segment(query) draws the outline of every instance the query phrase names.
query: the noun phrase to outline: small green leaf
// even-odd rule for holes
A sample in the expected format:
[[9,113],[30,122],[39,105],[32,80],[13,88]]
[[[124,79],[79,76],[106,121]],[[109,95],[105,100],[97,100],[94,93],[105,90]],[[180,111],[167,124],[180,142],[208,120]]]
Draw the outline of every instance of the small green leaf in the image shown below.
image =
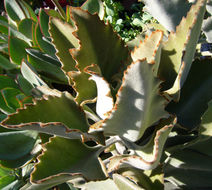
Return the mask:
[[21,72],[23,76],[33,87],[40,86],[47,86],[43,80],[39,78],[38,74],[36,72],[32,66],[27,62],[23,61],[21,65]]
[[86,73],[78,71],[73,71],[68,73],[70,77],[74,84],[73,83],[73,88],[76,90],[77,94],[76,99],[74,100],[80,104],[87,100],[93,101],[96,97],[97,94],[95,82],[89,80],[90,75]]
[[80,7],[84,10],[86,10],[92,14],[97,13],[98,13],[99,16],[102,21],[105,13],[104,10],[104,6],[102,1],[100,0],[88,0]]
[[50,37],[48,30],[49,16],[45,11],[44,9],[40,9],[39,16],[40,26],[42,33],[42,35],[43,33],[45,37]]
[[33,38],[33,31],[35,26],[35,22],[31,19],[24,19],[20,21],[18,25],[18,31],[22,33],[28,38],[32,40]]
[[20,158],[29,153],[30,153],[34,146],[37,139],[37,132],[27,131],[18,131],[16,132],[10,132],[0,133],[0,159],[3,160],[14,160]]
[[25,57],[26,60],[27,56],[26,49],[30,47],[26,42],[18,38],[14,37],[10,37],[9,40],[9,48],[10,56],[12,60],[15,64],[20,65],[22,61]]
[[26,11],[27,9],[26,13],[27,11],[31,19],[35,21],[36,23],[38,20],[38,19],[36,15],[31,6],[27,4],[24,0],[19,0],[21,5],[22,5],[23,8],[24,6]]
[[13,182],[16,178],[13,174],[13,177],[12,175],[8,175],[6,176],[0,177],[0,188],[3,189],[8,185]]
[[2,55],[0,53],[0,67],[6,70],[11,70],[17,68],[17,65],[16,65],[12,63],[6,58]]
[[9,16],[12,20],[17,22],[26,18],[25,12],[24,12],[19,3],[15,0],[6,0],[4,2],[5,4],[5,8]]
[[0,90],[7,88],[12,88],[19,89],[17,83],[11,78],[5,75],[0,75]]
[[60,62],[56,61],[55,59],[51,58],[38,50],[31,49],[27,49],[29,50],[26,50],[28,54],[28,60],[30,63],[37,71],[39,73],[44,77],[57,82],[62,83],[68,84],[68,78],[64,73],[61,68]]
[[18,84],[20,88],[26,96],[31,96],[32,95],[31,92],[33,88],[33,87],[22,75],[18,75],[17,80]]
[[35,36],[36,42],[41,50],[42,51],[53,56],[55,56],[56,51],[54,47],[48,39],[45,39],[44,36],[41,31],[39,23],[37,23],[35,27]]

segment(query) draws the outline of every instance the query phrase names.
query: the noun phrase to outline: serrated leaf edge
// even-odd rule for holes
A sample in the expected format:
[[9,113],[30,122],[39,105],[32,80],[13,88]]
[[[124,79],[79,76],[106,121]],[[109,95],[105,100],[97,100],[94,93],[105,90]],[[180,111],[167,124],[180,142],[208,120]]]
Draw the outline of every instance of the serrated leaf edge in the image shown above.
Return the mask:
[[[167,125],[156,132],[156,135],[154,139],[153,157],[152,161],[148,161],[143,158],[139,156],[133,155],[131,155],[121,159],[115,166],[108,171],[109,173],[115,171],[113,170],[118,170],[121,166],[121,164],[123,164],[130,159],[137,160],[140,162],[140,168],[138,169],[146,170],[150,170],[154,169],[157,165],[157,161],[159,162],[158,158],[159,152],[159,143],[158,141],[161,134],[163,132],[170,128],[172,128],[175,126],[172,124],[168,125]],[[115,157],[110,158],[110,160],[117,157],[118,156],[113,156]],[[176,118],[175,121],[173,122],[176,122]]]
[[157,30],[155,31],[154,31],[150,34],[152,35],[147,36],[149,35],[146,35],[144,40],[143,43],[140,39],[140,43],[138,47],[137,46],[131,51],[131,55],[135,54],[136,51],[141,48],[141,46],[145,45],[149,39],[153,38],[152,37],[155,33],[159,33],[160,31],[161,35],[161,36],[158,42],[158,43],[155,48],[152,55],[152,60],[147,62],[149,63],[147,64],[155,64],[155,60],[154,59],[159,48],[159,47],[163,40],[163,36],[164,32],[161,30]]

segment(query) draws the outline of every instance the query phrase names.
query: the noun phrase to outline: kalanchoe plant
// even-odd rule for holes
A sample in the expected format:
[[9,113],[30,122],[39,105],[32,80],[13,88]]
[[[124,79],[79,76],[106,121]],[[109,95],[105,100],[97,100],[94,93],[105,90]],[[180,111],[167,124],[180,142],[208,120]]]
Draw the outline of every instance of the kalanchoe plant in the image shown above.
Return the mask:
[[[15,64],[20,62],[21,80],[6,79],[9,85],[16,87],[34,97],[30,104],[24,104],[15,111],[9,113],[1,123],[1,134],[0,164],[5,167],[16,169],[19,173],[19,178],[12,176],[6,185],[19,189],[48,189],[52,187],[75,189],[127,189],[207,189],[212,187],[210,177],[212,172],[211,159],[211,129],[212,69],[211,58],[205,59],[194,59],[196,49],[206,8],[206,0],[197,0],[194,4],[177,4],[185,11],[175,17],[169,17],[170,13],[168,8],[162,13],[158,10],[157,14],[162,14],[168,28],[173,27],[174,31],[165,34],[160,30],[155,30],[142,41],[136,40],[130,43],[130,48],[124,43],[109,24],[105,24],[103,20],[104,11],[102,1],[87,0],[80,8],[68,7],[66,13],[59,7],[60,13],[48,11],[50,17],[41,10],[47,20],[38,22],[38,27],[30,42],[37,46],[40,50],[22,43],[22,49],[26,56],[24,60],[16,55],[8,54]],[[20,23],[23,18],[19,17],[22,13],[12,14],[16,10],[10,0],[5,0],[6,9],[11,22]],[[9,176],[8,171],[2,169],[2,175]],[[151,4],[157,7],[158,1],[151,0]],[[18,186],[9,182],[16,179]],[[6,141],[7,134],[11,139]],[[179,14],[173,10],[172,14]],[[172,22],[166,18],[172,18]]]

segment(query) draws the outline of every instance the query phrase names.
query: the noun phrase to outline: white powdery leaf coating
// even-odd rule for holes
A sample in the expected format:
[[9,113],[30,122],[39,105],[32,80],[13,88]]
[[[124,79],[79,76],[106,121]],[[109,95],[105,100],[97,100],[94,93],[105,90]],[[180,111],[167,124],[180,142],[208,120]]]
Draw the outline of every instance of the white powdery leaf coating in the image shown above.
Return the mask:
[[97,88],[97,100],[96,111],[99,116],[103,119],[104,119],[108,116],[107,113],[112,110],[112,109],[114,105],[113,99],[110,92],[110,88],[109,85],[106,80],[102,79],[104,78],[97,75],[93,74],[92,75],[89,79],[95,81]]
[[124,137],[130,141],[135,141],[139,139],[144,134],[145,130],[153,124],[158,121],[162,118],[166,118],[169,114],[164,110],[166,101],[163,97],[159,95],[160,84],[160,80],[154,77],[152,69],[152,65],[150,65],[144,60],[140,60],[131,64],[125,72],[122,85],[118,92],[117,99],[116,103],[109,117],[105,119],[104,123],[102,125],[104,129],[104,135],[118,135]]

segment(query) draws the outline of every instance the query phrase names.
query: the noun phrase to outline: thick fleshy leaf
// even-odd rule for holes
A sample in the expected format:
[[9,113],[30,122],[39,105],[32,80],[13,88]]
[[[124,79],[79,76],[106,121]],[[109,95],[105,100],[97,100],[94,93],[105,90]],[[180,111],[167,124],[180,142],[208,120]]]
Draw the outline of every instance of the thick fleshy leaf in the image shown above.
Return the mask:
[[13,182],[16,178],[14,174],[13,175],[13,170],[1,167],[0,168],[0,188],[2,189],[8,185],[9,184]]
[[[167,93],[172,94],[178,93],[176,97],[179,98],[179,89],[183,86],[191,65],[196,49],[197,42],[199,38],[199,35],[201,30],[201,26],[203,18],[205,12],[205,8],[206,0],[198,0],[190,9],[188,13],[186,18],[183,18],[176,30],[176,33],[172,32],[169,36],[168,41],[164,42],[162,52],[161,63],[159,69],[159,76],[165,80],[165,89],[172,87]],[[172,86],[175,81],[174,87]]]
[[35,22],[31,19],[24,19],[20,21],[18,25],[18,31],[22,33],[28,38],[32,40],[33,38],[33,30],[35,29],[33,29],[35,26]]
[[6,58],[4,56],[0,55],[0,67],[6,70],[9,70],[17,68],[17,65],[16,65],[12,63]]
[[96,66],[98,70],[99,68],[95,65],[90,66],[92,67],[87,68],[86,72],[87,71],[92,76],[88,79],[95,81],[97,88],[97,96],[96,109],[96,113],[103,119],[107,118],[109,113],[112,109],[114,105],[113,98],[111,94],[111,92],[110,87],[108,83],[103,77],[99,76],[99,73],[94,72],[88,70],[90,69],[94,69]]
[[203,27],[202,28],[207,38],[207,41],[210,43],[212,43],[212,16],[209,17],[203,21]]
[[54,134],[54,127],[55,131],[59,130],[61,126],[61,132],[65,133],[69,131],[76,131],[80,133],[80,129],[83,132],[87,132],[89,126],[88,125],[84,113],[81,109],[74,101],[71,95],[67,93],[63,93],[58,96],[51,96],[45,97],[41,100],[39,100],[33,104],[27,106],[23,109],[19,109],[17,113],[9,116],[10,117],[3,122],[7,127],[25,129],[40,129],[45,131],[45,127],[51,131],[52,129],[52,134]]
[[149,64],[155,64],[154,68],[154,72],[156,76],[157,75],[159,64],[160,63],[161,51],[162,44],[161,44],[163,37],[163,32],[161,31],[154,31],[156,32],[152,32],[152,34],[148,37],[147,35],[146,37],[143,43],[142,41],[137,48],[136,46],[134,50],[131,54],[133,61],[141,60],[145,58]]
[[8,106],[7,102],[6,102],[3,94],[1,92],[0,94],[0,111],[5,114],[10,114],[15,112],[16,111],[12,108]]
[[7,189],[5,190],[9,189],[18,190],[24,185],[24,182],[21,180],[15,179],[17,180],[15,180],[11,183],[4,187],[3,189]]
[[208,104],[208,108],[204,115],[203,115],[199,133],[199,137],[192,142],[185,146],[184,147],[180,146],[178,150],[176,151],[170,156],[168,161],[164,168],[165,175],[165,179],[172,183],[174,185],[184,189],[211,189],[212,185],[210,178],[212,174],[212,165],[211,161],[212,157],[212,148],[211,150],[212,142],[212,136],[211,138],[212,130],[212,101]]
[[60,60],[63,66],[63,70],[66,72],[76,70],[75,66],[76,64],[69,52],[69,49],[73,48],[77,48],[79,45],[79,43],[76,37],[72,34],[74,31],[74,26],[73,28],[70,24],[63,21],[57,18],[51,17],[49,26],[50,26],[49,32],[53,40],[52,42],[55,46],[57,50],[56,56],[57,54],[57,56]]
[[21,72],[23,76],[33,87],[40,86],[47,86],[43,80],[39,78],[38,74],[36,72],[32,66],[27,62],[23,61],[21,65]]
[[[212,171],[211,156],[210,157],[200,152],[190,149],[186,149],[175,152],[172,156],[171,156],[164,170],[165,174],[165,180],[169,181],[176,186],[180,187],[182,189],[194,189],[192,190],[200,189],[198,190],[205,189],[211,189],[212,185],[211,180]],[[205,146],[203,144],[202,148],[203,150]]]
[[112,111],[111,115],[107,118],[103,124],[104,133],[106,136],[111,135],[118,135],[126,138],[131,141],[136,141],[141,138],[144,133],[146,129],[161,119],[167,117],[168,113],[164,110],[166,101],[159,93],[160,89],[160,80],[154,77],[152,69],[152,65],[148,64],[145,59],[131,64],[125,72],[122,85],[119,90],[117,97],[116,103]]
[[[142,60],[142,59],[146,58],[148,63],[151,64],[155,64],[155,59],[156,53],[159,48],[160,45],[163,37],[163,32],[161,31],[153,31],[150,36],[146,36],[144,42],[140,42],[139,46],[137,48],[136,46],[134,50],[131,54],[132,58],[134,62],[138,60]],[[159,60],[158,62],[160,62]]]
[[1,145],[0,155],[1,159],[0,164],[5,167],[10,168],[17,168],[22,166],[33,159],[34,156],[41,150],[41,146],[39,145],[38,134],[37,132],[21,131],[15,131],[15,132],[11,130],[12,131],[4,132],[0,133],[0,137]]
[[21,107],[21,103],[18,99],[17,96],[21,93],[20,90],[13,88],[7,88],[0,91],[0,108],[1,112],[5,113],[6,114],[10,114],[15,112],[17,108],[20,108]]
[[25,8],[24,9],[28,16],[30,18],[36,22],[38,21],[37,15],[35,13],[31,6],[27,4],[28,3],[23,0],[19,0],[21,6]]
[[3,96],[7,105],[11,108],[13,108],[15,110],[21,107],[21,104],[18,98],[18,95],[21,94],[20,90],[16,89],[8,88],[9,89],[5,89],[1,91],[1,93]]
[[4,16],[0,16],[0,33],[3,34],[8,35],[8,25],[7,20]]
[[13,176],[8,174],[7,176],[0,177],[0,188],[3,189],[6,187],[8,187],[6,186],[10,184],[14,181],[15,181],[16,178],[13,174]]
[[[28,183],[21,188],[19,189],[22,190],[46,190],[51,188],[57,185],[61,184],[70,180],[73,178],[75,178],[75,175],[74,177],[70,175],[66,174],[60,174],[62,175],[55,176],[50,178],[46,180],[44,180],[39,184],[32,183]],[[73,190],[75,190],[74,188]]]
[[124,177],[123,176],[118,174],[114,174],[113,177],[113,179],[118,188],[118,189],[125,190],[144,190],[144,189],[140,187],[128,179]]
[[67,93],[60,93],[58,92],[51,96],[46,96],[42,99],[34,102],[34,104],[25,105],[24,108],[19,109],[15,114],[11,115],[3,121],[3,125],[9,128],[20,130],[34,130],[40,132],[72,139],[81,139],[84,141],[94,140],[104,145],[104,137],[100,134],[92,133],[88,134],[87,132],[89,128],[87,121],[86,116],[81,107],[77,105],[72,96],[66,92]]
[[73,87],[77,93],[76,99],[75,99],[79,104],[84,103],[82,102],[86,100],[93,101],[96,97],[97,93],[96,90],[96,86],[94,81],[91,81],[89,80],[90,76],[89,74],[79,71],[73,71],[68,73],[70,77],[74,84],[73,83]]
[[125,168],[119,169],[119,174],[120,174],[126,178],[130,179],[131,180],[137,184],[138,184],[146,190],[153,190],[151,189],[163,190],[164,188],[163,184],[164,182],[162,169],[160,166],[153,170],[145,170],[145,171],[135,168],[131,167],[129,168]]
[[108,180],[96,181],[91,181],[84,184],[80,184],[80,183],[76,185],[76,183],[74,183],[74,187],[75,186],[78,188],[89,190],[109,190],[107,189],[115,190],[119,190],[118,188],[112,179],[106,179]]
[[212,135],[212,100],[211,100],[208,105],[208,109],[207,110],[204,114],[202,118],[201,126],[200,131],[201,135],[208,136],[212,136],[211,133]]
[[124,42],[119,38],[117,34],[114,33],[112,27],[109,25],[105,25],[104,22],[99,19],[98,15],[93,15],[79,8],[71,8],[71,16],[76,24],[77,30],[75,34],[80,40],[80,49],[71,49],[70,52],[74,58],[77,62],[77,67],[81,72],[86,67],[92,64],[98,65],[101,69],[102,75],[107,81],[111,82],[114,75],[117,74],[127,61],[128,55],[128,49],[124,46]]
[[14,160],[22,157],[27,154],[31,152],[37,140],[37,136],[38,136],[37,132],[27,131],[19,131],[15,132],[10,132],[0,133],[0,159],[3,160]]
[[26,42],[18,38],[12,37],[10,37],[9,40],[9,48],[10,56],[13,62],[17,64],[18,65],[20,65],[24,57],[26,60],[27,56],[26,49],[30,47]]
[[179,0],[169,0],[168,2],[165,0],[143,0],[145,4],[148,11],[149,12],[150,12],[152,16],[158,20],[166,29],[170,31],[174,31],[176,30],[176,26],[178,26],[182,18],[186,16],[188,11],[189,11],[190,5],[188,2],[189,1]]
[[33,49],[30,49],[26,50],[28,54],[28,60],[33,67],[37,70],[37,72],[48,79],[58,82],[63,83],[68,83],[68,79],[64,73],[61,69],[61,65],[60,62],[59,62],[53,58],[50,57],[43,53],[38,50]]
[[84,10],[88,10],[88,12],[90,12],[92,14],[97,13],[102,21],[105,13],[104,12],[104,6],[102,1],[100,0],[88,0],[80,7]]
[[26,18],[24,10],[22,8],[19,3],[15,0],[6,0],[4,2],[5,4],[5,8],[8,14],[11,19],[17,22],[24,19],[25,18]]
[[45,35],[43,36],[50,37],[48,30],[49,16],[45,11],[44,9],[40,9],[39,16],[40,26],[42,33],[43,34]]
[[35,39],[37,44],[42,51],[53,56],[55,55],[56,51],[54,47],[50,41],[48,40],[50,39],[45,38],[41,31],[39,23],[37,23],[35,27]]
[[18,86],[16,82],[11,78],[5,75],[0,75],[0,90],[7,88],[13,88],[18,89]]
[[177,119],[179,124],[185,128],[191,130],[198,126],[199,125],[201,121],[201,117],[207,108],[207,104],[212,98],[212,64],[211,59],[206,59],[200,60],[198,59],[193,62],[189,73],[186,81],[181,91],[181,97],[178,103],[173,101],[168,105],[166,109],[170,112],[177,115]]
[[57,137],[53,137],[55,138],[51,138],[50,142],[45,145],[45,149],[43,153],[39,158],[39,163],[35,167],[34,171],[31,178],[32,182],[38,183],[42,183],[44,181],[51,180],[51,178],[62,175],[68,175],[72,177],[82,175],[86,180],[90,180],[105,179],[105,176],[102,170],[101,165],[98,159],[98,148],[90,148],[81,143],[79,140],[73,140]]
[[133,167],[144,170],[151,170],[157,167],[161,158],[161,156],[163,152],[163,148],[167,138],[169,134],[173,127],[173,123],[170,124],[170,118],[169,120],[165,120],[165,122],[161,122],[158,127],[162,127],[160,129],[156,131],[152,138],[147,144],[143,146],[139,146],[133,143],[126,142],[127,146],[135,152],[135,154],[133,155],[121,155],[115,156],[110,159],[110,162],[108,168],[108,172],[113,172],[111,171],[117,170],[121,168]]
[[33,88],[33,85],[32,87],[31,83],[28,82],[22,75],[18,75],[17,80],[20,90],[27,96],[31,96],[32,95],[31,92]]

